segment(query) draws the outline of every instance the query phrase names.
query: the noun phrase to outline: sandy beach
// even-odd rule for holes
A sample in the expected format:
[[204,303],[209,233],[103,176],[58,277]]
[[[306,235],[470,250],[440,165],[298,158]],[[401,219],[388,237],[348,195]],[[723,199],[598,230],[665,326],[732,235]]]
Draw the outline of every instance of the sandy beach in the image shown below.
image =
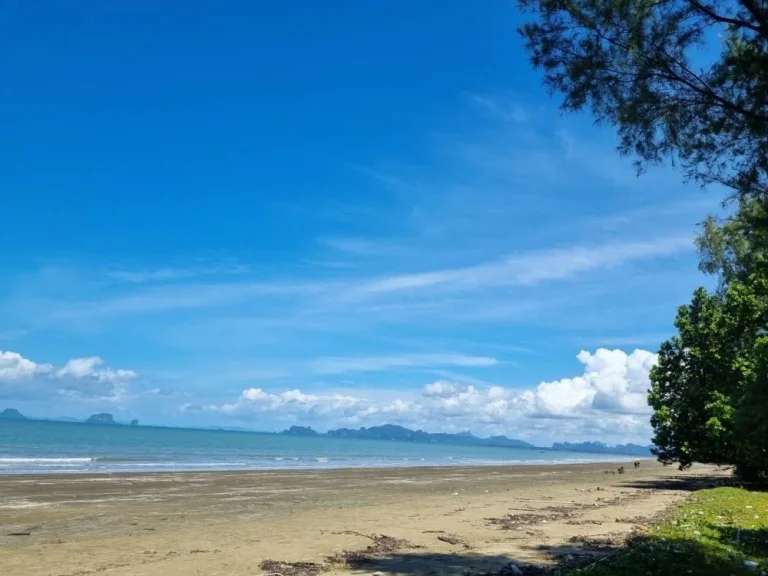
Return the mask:
[[645,460],[638,471],[625,461],[626,474],[607,473],[616,467],[605,464],[501,467],[153,474],[9,476],[0,477],[0,564],[3,574],[18,576],[106,574],[111,576],[280,574],[286,576],[317,573],[462,574],[495,571],[510,563],[547,565],[559,556],[582,553],[582,543],[573,542],[575,536],[620,538],[687,495],[691,482],[707,482],[717,470],[699,465],[684,473]]

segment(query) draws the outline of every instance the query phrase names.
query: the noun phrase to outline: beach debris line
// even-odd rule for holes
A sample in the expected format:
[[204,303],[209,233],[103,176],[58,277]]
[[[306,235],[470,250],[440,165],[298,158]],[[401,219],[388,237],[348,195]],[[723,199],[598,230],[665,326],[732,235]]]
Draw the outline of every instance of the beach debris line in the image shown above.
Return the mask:
[[600,552],[612,551],[618,547],[624,545],[628,539],[627,535],[615,533],[609,533],[609,534],[593,536],[576,535],[569,538],[568,542],[581,545],[581,549]]
[[367,536],[374,542],[364,550],[369,553],[386,553],[396,551],[405,548],[420,548],[420,546],[415,545],[406,540],[393,537],[381,534],[379,535],[374,534]]
[[264,576],[316,576],[324,571],[324,567],[320,564],[308,562],[285,562],[273,560],[263,560],[259,566],[264,572]]
[[489,524],[498,526],[503,530],[514,530],[533,525],[566,520],[576,519],[581,511],[593,510],[597,508],[604,508],[649,497],[651,490],[638,490],[630,493],[622,493],[612,498],[599,498],[592,504],[577,504],[569,506],[550,506],[538,509],[533,509],[529,512],[510,514],[495,518],[485,518]]
[[[539,514],[508,514],[504,516],[496,518],[488,518],[487,521],[490,524],[499,526],[500,529],[505,530],[511,530],[538,523],[551,516],[546,516]],[[567,516],[563,516],[557,519],[565,518]]]
[[352,550],[344,550],[327,558],[326,563],[332,565],[342,564],[351,567],[359,567],[371,564],[375,561],[377,555],[392,553],[404,549],[415,549],[423,547],[405,540],[381,534],[363,534],[358,532],[346,531],[343,533],[361,536],[370,539],[372,543],[364,549]]
[[615,518],[615,523],[623,523],[644,526],[654,519],[647,516],[636,516],[634,517],[619,517]]
[[462,538],[458,536],[447,534],[442,534],[437,536],[437,539],[443,542],[453,545],[460,545],[467,549],[471,548],[470,544]]
[[566,520],[564,523],[567,525],[589,525],[587,524],[596,525],[601,525],[604,523],[600,520],[588,519],[581,519],[579,520],[575,519],[570,520]]

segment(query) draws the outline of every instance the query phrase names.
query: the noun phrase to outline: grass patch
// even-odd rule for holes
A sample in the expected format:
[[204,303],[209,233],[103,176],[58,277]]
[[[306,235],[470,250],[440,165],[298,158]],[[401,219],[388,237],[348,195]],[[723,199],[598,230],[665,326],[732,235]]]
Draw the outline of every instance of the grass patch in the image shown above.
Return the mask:
[[[686,504],[675,510],[664,523],[630,539],[626,547],[583,569],[571,571],[570,575],[612,576],[685,575],[689,574],[701,576],[756,575],[768,572],[768,492],[756,492],[738,488],[717,488],[698,492],[689,499]],[[746,566],[745,562],[756,562],[758,567]]]

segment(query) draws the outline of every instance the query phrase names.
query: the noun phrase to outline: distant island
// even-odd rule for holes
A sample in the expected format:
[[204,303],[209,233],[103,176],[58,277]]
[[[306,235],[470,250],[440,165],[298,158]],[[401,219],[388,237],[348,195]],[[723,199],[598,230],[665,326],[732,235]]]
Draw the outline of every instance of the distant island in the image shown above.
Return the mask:
[[316,431],[309,427],[293,425],[289,429],[282,432],[283,435],[288,435],[301,436],[312,437],[321,435]]
[[454,434],[446,433],[429,433],[422,430],[411,430],[401,426],[389,424],[356,430],[345,428],[328,431],[327,435],[333,437],[384,440],[428,443],[451,444],[501,446],[520,448],[536,448],[533,444],[520,440],[507,438],[506,436],[496,436],[488,438],[479,438],[468,432],[462,432]]
[[[398,425],[386,424],[385,425],[356,429],[342,428],[328,431],[325,435],[329,437],[408,442],[463,445],[490,446],[532,449],[546,449],[559,451],[617,454],[623,454],[635,456],[652,456],[651,450],[652,446],[644,446],[632,444],[609,446],[601,442],[589,442],[575,443],[563,442],[555,443],[550,447],[539,447],[522,440],[509,438],[505,436],[494,436],[486,438],[480,438],[469,432],[452,433],[429,433],[422,430],[412,430]],[[292,426],[280,434],[298,436],[319,436],[323,435],[310,427],[298,426]]]
[[16,409],[10,408],[5,408],[0,414],[0,419],[9,420],[27,420],[28,418],[22,414]]
[[128,422],[122,422],[115,420],[113,415],[109,413],[97,413],[92,415],[85,419],[81,419],[69,417],[51,418],[33,418],[23,415],[18,409],[12,408],[6,408],[0,412],[0,420],[14,420],[18,421],[23,420],[73,423],[88,424],[113,425],[119,426],[126,425],[134,427],[139,426],[139,422],[136,418]]
[[92,415],[85,420],[85,424],[103,424],[116,425],[117,423],[114,419],[113,415],[108,413],[98,413]]
[[92,415],[86,419],[83,423],[88,424],[113,425],[118,425],[116,426],[125,425],[135,427],[139,425],[139,421],[135,418],[129,422],[120,422],[115,420],[112,414],[108,413],[98,413]]

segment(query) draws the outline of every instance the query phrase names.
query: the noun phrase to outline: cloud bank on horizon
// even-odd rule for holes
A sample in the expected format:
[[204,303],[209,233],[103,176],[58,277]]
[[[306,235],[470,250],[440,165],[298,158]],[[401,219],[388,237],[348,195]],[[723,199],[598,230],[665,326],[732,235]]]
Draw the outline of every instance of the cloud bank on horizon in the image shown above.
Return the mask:
[[620,350],[600,349],[593,353],[581,351],[577,358],[585,367],[582,375],[539,384],[533,388],[510,389],[495,385],[483,389],[471,384],[441,380],[425,385],[419,396],[375,401],[367,398],[341,394],[323,395],[306,394],[296,389],[271,394],[260,388],[244,389],[234,403],[207,406],[185,405],[184,410],[213,411],[249,420],[265,412],[279,414],[282,419],[293,422],[339,426],[369,426],[373,424],[395,423],[441,431],[457,431],[480,427],[485,431],[513,433],[518,437],[530,437],[529,428],[566,437],[589,434],[601,437],[621,433],[632,436],[647,434],[650,411],[646,401],[650,370],[656,361],[656,355],[644,350],[635,350],[630,355]]
[[[496,385],[482,387],[459,381],[439,380],[426,384],[419,393],[403,397],[394,394],[377,398],[340,393],[320,394],[305,393],[298,389],[270,392],[254,387],[244,389],[232,402],[206,405],[186,402],[178,407],[182,412],[222,414],[238,422],[257,423],[267,414],[275,422],[319,426],[323,428],[368,426],[386,423],[393,423],[435,431],[460,431],[469,429],[496,434],[511,434],[520,438],[533,438],[542,432],[560,437],[608,436],[647,437],[649,409],[646,402],[650,371],[656,361],[656,354],[638,349],[629,354],[622,351],[600,348],[594,352],[582,351],[576,356],[584,368],[581,375],[540,383],[536,387],[511,389]],[[0,351],[0,399],[20,400],[74,395],[81,399],[120,402],[141,397],[147,393],[156,394],[159,390],[131,389],[130,382],[140,376],[133,370],[102,368],[103,361],[98,357],[71,359],[60,370],[49,364],[37,363],[14,352]],[[413,361],[440,364],[453,361],[462,364],[493,365],[495,361],[489,358],[418,358]],[[368,370],[373,359],[334,360],[351,372]],[[391,364],[391,359],[382,358],[379,366]]]

